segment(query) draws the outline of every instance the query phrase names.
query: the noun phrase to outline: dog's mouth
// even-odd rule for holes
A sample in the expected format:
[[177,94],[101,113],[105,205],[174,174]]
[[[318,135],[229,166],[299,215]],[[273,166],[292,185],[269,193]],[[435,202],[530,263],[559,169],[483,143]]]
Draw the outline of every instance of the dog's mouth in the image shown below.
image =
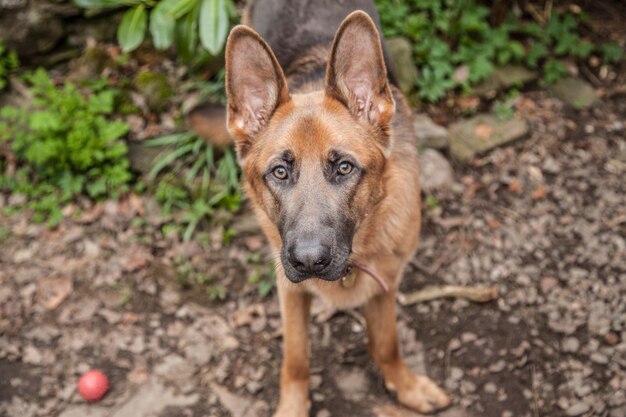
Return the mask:
[[318,279],[326,281],[336,281],[350,274],[351,268],[350,264],[346,261],[341,263],[337,262],[330,265],[319,273],[310,273],[306,274],[298,271],[289,263],[281,259],[281,261],[286,277],[292,282],[297,284],[310,279]]
[[324,274],[312,275],[302,275],[293,270],[290,266],[287,268],[283,262],[283,266],[286,275],[289,280],[294,283],[300,283],[309,279],[320,279],[326,281],[336,281],[341,280],[342,286],[346,288],[350,288],[354,285],[358,271],[361,271],[376,281],[384,292],[389,292],[389,287],[387,283],[379,273],[374,269],[365,264],[355,261],[349,261],[343,269],[343,273]]

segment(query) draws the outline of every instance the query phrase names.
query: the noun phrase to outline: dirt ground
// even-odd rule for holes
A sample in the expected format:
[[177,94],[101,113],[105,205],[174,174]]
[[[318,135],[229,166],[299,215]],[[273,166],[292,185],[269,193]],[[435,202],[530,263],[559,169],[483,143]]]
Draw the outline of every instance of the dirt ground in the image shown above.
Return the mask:
[[[441,299],[398,308],[402,349],[412,368],[428,374],[447,388],[454,400],[453,407],[439,415],[449,417],[626,416],[626,95],[607,95],[591,109],[576,111],[538,91],[525,94],[518,104],[518,115],[530,123],[530,138],[492,152],[469,166],[454,166],[455,178],[449,190],[437,193],[423,210],[422,244],[400,287],[405,294],[428,285],[452,284],[498,286],[498,300],[480,305],[463,300]],[[30,223],[26,213],[0,219],[0,415],[14,417],[51,416],[74,417],[270,416],[276,404],[280,363],[280,322],[275,293],[263,298],[247,278],[269,260],[265,242],[248,210],[242,213],[235,226],[239,233],[230,245],[223,245],[223,230],[212,230],[205,242],[182,243],[162,235],[157,207],[144,197],[132,196],[125,201],[65,208],[67,218],[55,231]],[[364,322],[358,311],[330,315],[318,304],[310,330],[312,358],[311,417],[385,416],[416,416],[396,406],[367,354]],[[97,404],[86,404],[75,391],[77,377],[90,368],[102,369],[110,379],[111,391]],[[211,301],[204,287],[180,284],[184,270],[200,271],[225,291],[225,301]],[[13,196],[0,196],[0,205],[11,205]]]

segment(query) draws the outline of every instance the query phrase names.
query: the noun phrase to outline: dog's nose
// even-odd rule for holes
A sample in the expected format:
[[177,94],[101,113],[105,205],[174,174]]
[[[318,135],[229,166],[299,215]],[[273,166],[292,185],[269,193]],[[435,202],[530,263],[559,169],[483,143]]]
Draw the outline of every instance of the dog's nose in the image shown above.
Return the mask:
[[329,247],[316,240],[303,240],[299,241],[289,249],[289,261],[294,268],[302,274],[309,275],[317,274],[323,271],[331,262],[331,252]]

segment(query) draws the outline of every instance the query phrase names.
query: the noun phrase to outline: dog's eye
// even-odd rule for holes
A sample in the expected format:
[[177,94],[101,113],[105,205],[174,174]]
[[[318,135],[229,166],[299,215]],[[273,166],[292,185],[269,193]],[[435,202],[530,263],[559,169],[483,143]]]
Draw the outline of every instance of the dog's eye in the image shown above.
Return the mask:
[[274,177],[280,180],[284,180],[286,179],[288,175],[287,170],[284,166],[278,166],[273,169],[272,174],[273,172]]
[[339,164],[337,172],[341,175],[346,175],[353,171],[353,165],[350,163],[346,161],[344,161]]

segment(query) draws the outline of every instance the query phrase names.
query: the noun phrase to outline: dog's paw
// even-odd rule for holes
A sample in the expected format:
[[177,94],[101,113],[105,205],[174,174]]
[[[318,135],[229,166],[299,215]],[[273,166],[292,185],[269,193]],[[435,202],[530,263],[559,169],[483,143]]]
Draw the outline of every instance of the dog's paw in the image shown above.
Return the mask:
[[421,413],[431,413],[449,406],[451,402],[449,397],[437,384],[427,377],[419,375],[413,375],[409,383],[405,384],[401,387],[397,387],[397,397],[399,402],[405,406]]

